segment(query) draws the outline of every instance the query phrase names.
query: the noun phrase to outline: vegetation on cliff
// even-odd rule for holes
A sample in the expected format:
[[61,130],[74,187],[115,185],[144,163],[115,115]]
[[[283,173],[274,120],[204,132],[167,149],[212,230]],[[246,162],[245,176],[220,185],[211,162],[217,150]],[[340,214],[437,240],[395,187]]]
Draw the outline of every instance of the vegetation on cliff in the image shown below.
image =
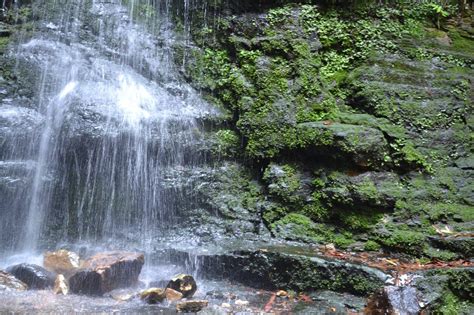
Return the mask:
[[175,46],[176,60],[183,68],[184,75],[214,103],[228,113],[227,129],[219,131],[220,147],[232,153],[226,157],[239,160],[253,170],[264,189],[263,196],[272,202],[261,211],[263,220],[274,236],[308,242],[330,242],[339,247],[394,251],[426,259],[451,259],[467,255],[456,246],[440,246],[439,239],[453,234],[460,235],[472,229],[473,196],[472,185],[472,119],[474,47],[471,10],[459,15],[458,7],[430,2],[396,1],[377,6],[358,1],[350,5],[299,3],[290,2],[257,5],[244,12],[233,7],[220,11],[221,5],[210,8],[220,13],[210,17],[193,11],[190,32],[196,47]]

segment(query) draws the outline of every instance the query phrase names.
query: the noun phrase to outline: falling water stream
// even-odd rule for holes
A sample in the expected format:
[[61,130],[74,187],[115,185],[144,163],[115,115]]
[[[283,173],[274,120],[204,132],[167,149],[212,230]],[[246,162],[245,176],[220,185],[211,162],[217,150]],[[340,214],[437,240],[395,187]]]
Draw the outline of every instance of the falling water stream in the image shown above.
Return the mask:
[[[185,192],[168,183],[185,168],[192,168],[205,162],[193,149],[201,128],[199,120],[219,113],[202,99],[199,94],[181,78],[173,56],[173,45],[181,39],[175,32],[171,17],[171,1],[72,0],[56,1],[38,0],[33,7],[38,20],[33,33],[26,33],[10,52],[11,57],[16,59],[16,71],[31,78],[28,98],[19,96],[3,99],[0,109],[1,134],[0,173],[3,201],[1,206],[0,239],[1,267],[24,261],[41,263],[41,255],[46,250],[64,246],[90,252],[92,248],[150,251],[154,242],[168,232],[178,213],[187,204]],[[142,274],[156,280],[156,268],[148,264]],[[178,270],[161,268],[160,273],[169,276]],[[190,266],[189,271],[196,271],[195,266]]]
[[[3,199],[0,205],[0,269],[21,262],[42,264],[43,251],[65,247],[86,255],[99,251],[119,249],[144,252],[146,263],[140,277],[145,284],[151,281],[164,280],[179,272],[193,273],[199,280],[198,298],[210,290],[224,288],[222,283],[199,279],[199,264],[191,252],[178,266],[163,258],[162,243],[173,244],[177,223],[187,208],[192,207],[192,186],[178,184],[187,181],[189,170],[205,167],[212,170],[199,148],[205,120],[220,115],[219,111],[203,100],[198,92],[185,82],[179,72],[183,59],[177,60],[173,54],[174,44],[190,45],[190,7],[194,1],[184,0],[177,6],[185,21],[182,32],[177,32],[172,18],[174,1],[166,0],[37,0],[32,7],[36,18],[34,31],[27,30],[10,49],[9,58],[16,60],[15,74],[23,80],[13,96],[0,97],[0,193]],[[58,297],[47,291],[29,291],[24,293],[1,293],[0,310],[27,312],[38,310],[45,312],[108,312],[118,308],[133,313],[150,311],[140,301],[119,305],[111,297],[93,298],[73,295]],[[181,237],[192,249],[197,244],[185,230]],[[253,296],[253,292],[225,283],[228,290],[239,290]]]
[[[42,123],[26,137],[11,139],[12,150],[2,157],[4,161],[22,163],[33,160],[36,167],[28,173],[32,180],[13,196],[15,208],[6,209],[8,221],[2,228],[2,245],[15,249],[33,251],[50,244],[51,240],[72,241],[97,241],[135,233],[138,241],[143,243],[163,233],[167,224],[172,222],[180,192],[163,189],[165,174],[171,170],[200,163],[199,158],[188,149],[199,130],[198,119],[215,112],[190,86],[186,85],[180,77],[173,60],[172,45],[177,40],[169,16],[169,1],[161,1],[153,6],[145,1],[86,1],[40,1],[37,6],[41,19],[36,33],[18,46],[15,53],[19,65],[31,67],[38,79],[34,95],[35,103],[26,108],[16,99],[8,109],[21,116],[20,110],[26,111]],[[136,21],[145,8],[152,18]]]

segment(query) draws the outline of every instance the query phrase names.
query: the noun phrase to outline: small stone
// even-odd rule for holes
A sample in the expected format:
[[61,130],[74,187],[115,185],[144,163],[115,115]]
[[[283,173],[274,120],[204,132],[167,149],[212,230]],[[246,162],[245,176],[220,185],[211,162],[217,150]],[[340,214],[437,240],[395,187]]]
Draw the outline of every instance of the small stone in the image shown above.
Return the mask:
[[170,288],[166,288],[165,292],[166,298],[169,301],[177,301],[183,298],[183,294],[182,293],[177,291]]
[[335,245],[331,243],[324,245],[324,250],[327,251],[331,252],[336,250]]
[[28,286],[24,283],[16,278],[12,275],[4,271],[0,270],[0,292],[11,291],[24,291],[28,289]]
[[236,305],[241,306],[246,306],[250,303],[248,301],[240,300],[236,300],[235,303]]
[[183,297],[188,298],[192,297],[196,291],[197,289],[197,285],[194,279],[191,275],[181,274],[179,274],[172,278],[168,284],[166,288],[170,288],[183,294]]
[[73,252],[62,249],[54,252],[46,252],[44,255],[43,264],[45,268],[51,271],[68,276],[72,274],[76,270],[80,267],[80,260],[79,255]]
[[121,302],[126,302],[131,300],[136,295],[129,293],[127,294],[113,294],[112,297],[115,300]]
[[226,308],[231,308],[231,305],[228,303],[223,303],[222,302],[221,307]]
[[280,290],[275,294],[279,297],[284,297],[288,296],[288,293],[287,292],[283,290]]
[[208,306],[208,301],[206,300],[194,300],[192,301],[187,301],[181,302],[177,304],[176,308],[178,312],[191,313],[196,313],[200,311],[204,308]]
[[149,304],[155,304],[160,303],[164,301],[166,297],[165,289],[159,288],[150,288],[140,293],[140,298]]

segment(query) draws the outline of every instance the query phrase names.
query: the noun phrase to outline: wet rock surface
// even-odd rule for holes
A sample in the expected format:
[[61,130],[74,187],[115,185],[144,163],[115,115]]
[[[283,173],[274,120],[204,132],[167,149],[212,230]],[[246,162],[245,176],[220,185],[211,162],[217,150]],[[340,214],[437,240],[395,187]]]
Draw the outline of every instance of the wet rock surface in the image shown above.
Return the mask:
[[144,263],[144,254],[125,252],[108,252],[97,254],[83,262],[81,266],[82,270],[78,271],[69,278],[71,292],[75,293],[95,295],[100,295],[117,288],[136,285],[138,281],[138,277]]
[[418,300],[418,293],[416,288],[408,286],[409,287],[404,287],[386,286],[379,292],[371,297],[365,310],[365,313],[371,315],[394,314],[399,314],[414,315],[419,314],[421,310],[420,306],[424,306],[421,301]]
[[382,287],[389,276],[381,271],[376,269],[348,262],[321,257],[267,250],[257,251],[240,251],[219,255],[208,255],[196,256],[200,263],[202,273],[208,277],[228,279],[258,288],[271,289],[286,288],[301,291],[326,289],[343,292],[349,292],[361,295],[367,295]]
[[177,304],[176,309],[179,312],[192,313],[196,313],[207,307],[209,303],[207,300],[194,300],[192,301],[187,301],[181,302]]
[[18,279],[27,284],[29,289],[44,289],[51,288],[54,286],[56,275],[42,267],[37,265],[24,263],[6,268],[6,271],[13,275]]
[[43,263],[46,268],[57,273],[67,275],[74,273],[74,271],[80,267],[80,260],[79,255],[73,252],[65,250],[60,250],[53,252],[45,252],[44,257]]

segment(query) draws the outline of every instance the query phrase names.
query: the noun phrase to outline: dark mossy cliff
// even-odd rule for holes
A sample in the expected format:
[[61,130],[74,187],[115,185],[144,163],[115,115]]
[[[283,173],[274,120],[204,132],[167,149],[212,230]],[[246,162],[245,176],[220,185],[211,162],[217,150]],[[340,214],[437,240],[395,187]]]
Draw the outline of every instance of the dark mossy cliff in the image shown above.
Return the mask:
[[[229,1],[215,5],[199,3],[185,13],[191,19],[182,24],[183,35],[190,38],[187,45],[175,45],[175,59],[186,78],[225,113],[227,118],[213,125],[211,133],[215,146],[213,153],[221,163],[238,165],[239,173],[232,172],[238,166],[226,167],[229,172],[218,176],[236,176],[234,183],[252,181],[253,188],[251,196],[243,189],[232,194],[233,202],[254,211],[274,237],[311,243],[334,243],[336,247],[402,253],[424,259],[450,260],[462,257],[472,257],[472,226],[474,211],[473,117],[474,51],[473,11],[467,10],[461,16],[454,6],[444,7],[441,15],[432,5],[406,1],[380,5],[368,2],[347,4],[307,1],[279,1],[241,2]],[[214,188],[225,193],[229,187],[222,185]],[[227,213],[241,210],[228,206]],[[249,199],[258,203],[245,207]]]

